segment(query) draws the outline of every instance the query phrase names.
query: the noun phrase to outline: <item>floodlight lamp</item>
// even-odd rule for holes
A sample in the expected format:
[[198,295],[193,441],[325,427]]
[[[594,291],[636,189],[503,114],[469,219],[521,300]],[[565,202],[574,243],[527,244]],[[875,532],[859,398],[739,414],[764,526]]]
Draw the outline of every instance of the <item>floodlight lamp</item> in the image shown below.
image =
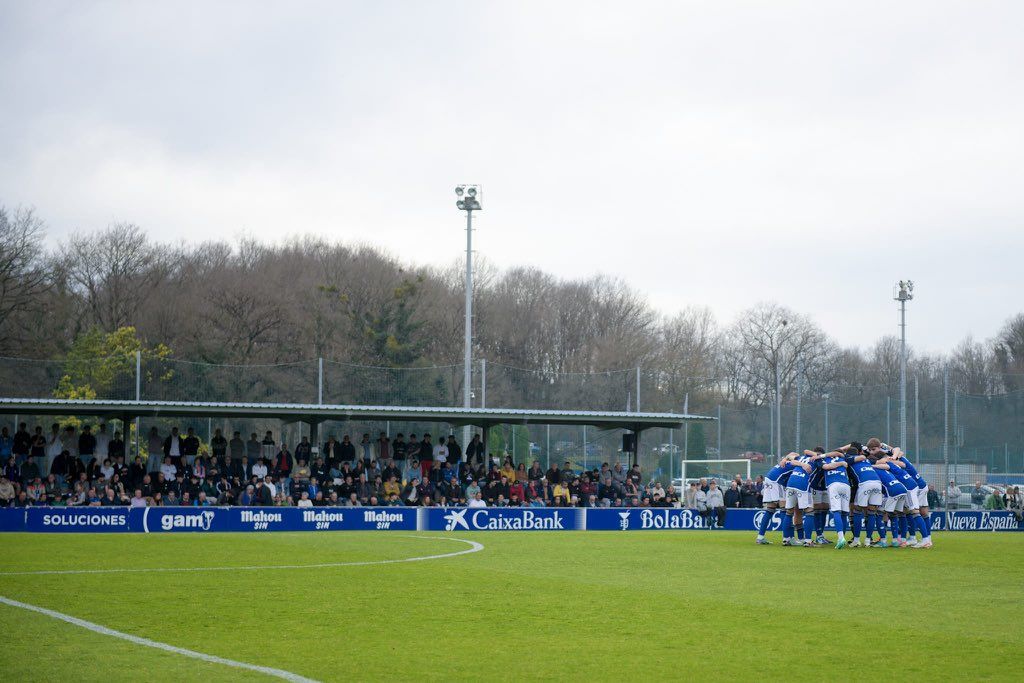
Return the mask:
[[472,198],[476,196],[477,192],[477,191],[476,187],[471,186],[466,191],[468,196]]
[[458,186],[455,188],[455,192],[457,196],[462,197],[464,193],[464,187],[462,186]]
[[456,205],[458,209],[463,210],[466,208],[466,204],[464,200],[458,200]]

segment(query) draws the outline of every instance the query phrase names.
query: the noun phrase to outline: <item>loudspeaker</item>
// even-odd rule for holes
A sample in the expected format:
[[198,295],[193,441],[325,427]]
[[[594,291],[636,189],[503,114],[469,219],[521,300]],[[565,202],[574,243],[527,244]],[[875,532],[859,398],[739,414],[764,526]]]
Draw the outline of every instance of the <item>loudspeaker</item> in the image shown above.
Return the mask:
[[636,433],[624,433],[622,436],[622,452],[631,452],[631,453],[636,451]]

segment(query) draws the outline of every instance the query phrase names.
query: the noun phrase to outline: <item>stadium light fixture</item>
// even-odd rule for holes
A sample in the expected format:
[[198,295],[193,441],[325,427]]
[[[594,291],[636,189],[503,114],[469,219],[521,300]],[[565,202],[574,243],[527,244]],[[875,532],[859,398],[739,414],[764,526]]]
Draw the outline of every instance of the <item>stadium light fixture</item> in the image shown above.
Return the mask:
[[906,303],[913,299],[914,283],[910,280],[900,280],[894,288],[894,300],[900,303],[900,334],[901,338],[900,355],[900,437],[899,447],[907,449],[907,423],[906,370],[907,353],[906,348]]
[[[473,280],[472,257],[472,217],[473,211],[483,210],[478,196],[479,192],[479,186],[474,184],[461,184],[455,187],[455,192],[458,198],[456,205],[459,210],[466,211],[467,220],[466,227],[467,238],[466,247],[465,306],[464,339],[464,408],[471,408],[473,395],[471,387],[472,379],[472,298]],[[468,425],[464,428],[463,437],[463,449],[468,445],[470,429]]]

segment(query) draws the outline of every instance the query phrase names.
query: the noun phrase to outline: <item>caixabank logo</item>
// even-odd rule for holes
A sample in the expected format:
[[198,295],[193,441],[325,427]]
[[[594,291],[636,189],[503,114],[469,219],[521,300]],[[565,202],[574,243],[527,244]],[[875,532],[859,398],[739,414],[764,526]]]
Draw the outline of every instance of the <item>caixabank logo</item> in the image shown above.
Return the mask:
[[499,509],[452,508],[443,512],[444,531],[471,530],[564,530],[572,528],[568,513],[558,510],[535,511],[530,509]]

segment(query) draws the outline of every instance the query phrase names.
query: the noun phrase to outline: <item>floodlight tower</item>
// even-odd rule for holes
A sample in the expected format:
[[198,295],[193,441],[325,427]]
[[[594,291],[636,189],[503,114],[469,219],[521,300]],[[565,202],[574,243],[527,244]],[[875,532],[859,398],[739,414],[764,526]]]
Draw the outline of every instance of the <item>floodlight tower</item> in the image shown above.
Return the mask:
[[[481,194],[479,185],[469,184],[461,184],[454,189],[458,198],[456,204],[458,209],[466,212],[466,231],[467,235],[465,289],[464,355],[464,408],[470,408],[472,396],[471,388],[472,360],[472,302],[473,280],[472,257],[472,216],[474,210],[478,211],[483,209],[480,202]],[[463,434],[463,450],[467,447],[469,442],[470,426],[465,426]]]
[[905,319],[906,303],[913,299],[913,282],[909,280],[900,280],[894,288],[894,300],[900,301],[900,328],[901,336],[900,359],[900,421],[899,446],[905,449],[907,445],[907,433],[906,361],[907,357],[906,348],[906,326]]

